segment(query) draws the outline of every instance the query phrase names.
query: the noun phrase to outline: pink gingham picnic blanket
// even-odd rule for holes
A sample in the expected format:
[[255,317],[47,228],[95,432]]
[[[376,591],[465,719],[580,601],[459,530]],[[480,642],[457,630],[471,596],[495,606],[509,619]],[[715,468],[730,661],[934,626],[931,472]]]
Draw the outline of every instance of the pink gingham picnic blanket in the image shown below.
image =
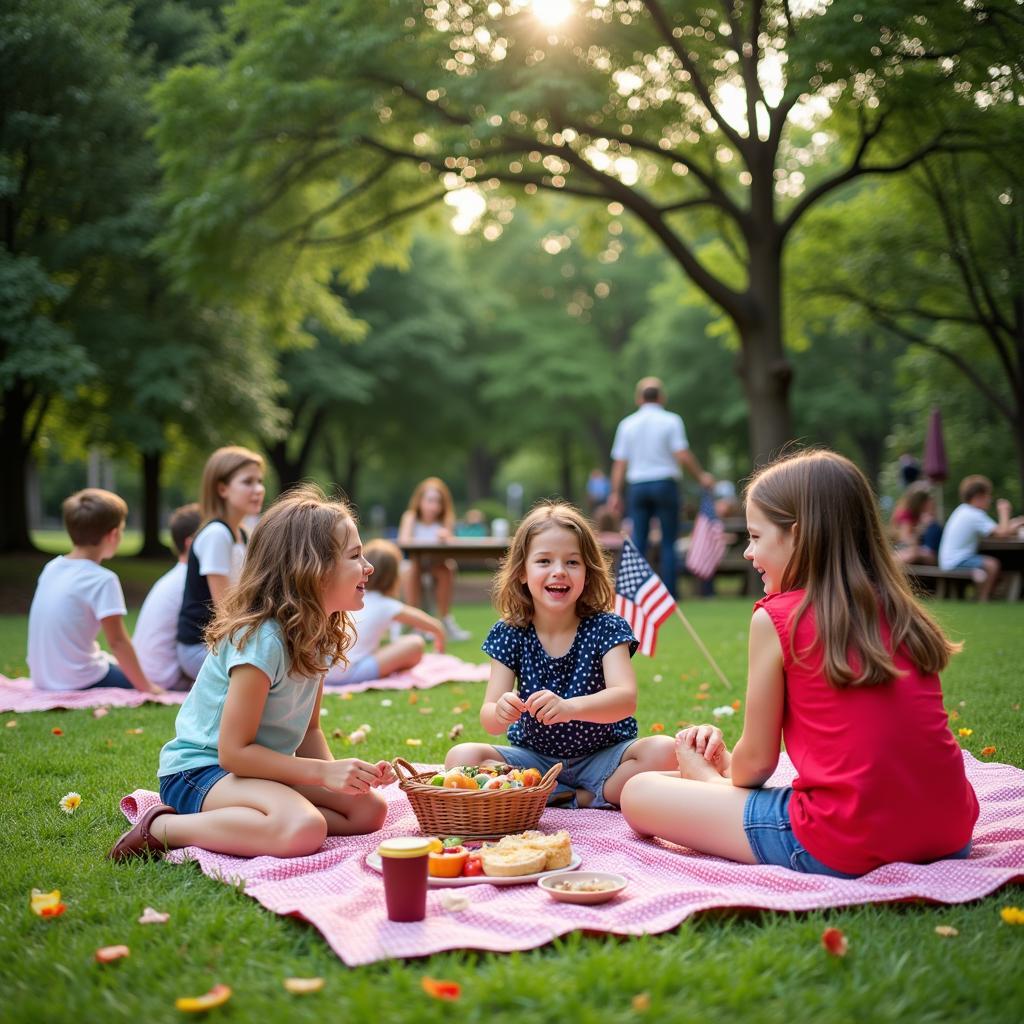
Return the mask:
[[[567,828],[585,869],[619,872],[630,880],[626,890],[608,904],[588,907],[554,902],[533,884],[500,887],[482,884],[454,889],[430,889],[426,920],[416,923],[392,923],[386,918],[381,876],[365,865],[365,858],[385,836],[420,832],[407,800],[396,785],[383,791],[390,805],[383,831],[371,836],[329,839],[316,855],[291,859],[230,857],[193,847],[168,853],[169,862],[196,861],[206,875],[231,883],[243,883],[246,893],[277,914],[301,916],[314,925],[345,964],[356,966],[390,958],[423,956],[457,948],[508,951],[535,948],[577,928],[629,936],[667,931],[696,912],[712,908],[739,907],[792,911],[919,898],[946,904],[975,900],[1014,880],[1024,878],[1024,771],[1009,765],[981,762],[964,752],[965,767],[982,806],[970,859],[924,865],[892,864],[853,881],[801,874],[780,867],[746,866],[703,855],[656,840],[639,840],[616,811],[546,809],[539,826],[547,832]],[[140,789],[120,802],[123,811],[132,823],[157,800],[157,794]],[[453,892],[470,896],[469,909],[446,913],[441,894]],[[771,782],[787,784],[795,773],[785,755]]]
[[[185,692],[170,692],[157,696],[151,696],[132,689],[102,688],[88,690],[48,691],[35,689],[28,678],[11,679],[0,674],[0,712],[26,712],[56,709],[75,709],[99,707],[135,707],[148,702],[160,704],[181,704],[186,696]],[[412,669],[383,678],[346,686],[326,686],[326,693],[359,692],[367,690],[406,690],[431,688],[446,682],[478,682],[488,679],[489,664],[471,663],[449,654],[426,653],[419,664]]]

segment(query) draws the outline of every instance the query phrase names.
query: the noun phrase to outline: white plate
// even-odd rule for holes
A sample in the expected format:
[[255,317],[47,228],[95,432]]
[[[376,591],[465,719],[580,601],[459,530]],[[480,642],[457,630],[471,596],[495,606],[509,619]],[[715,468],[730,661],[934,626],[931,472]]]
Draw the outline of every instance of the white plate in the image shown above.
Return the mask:
[[[579,855],[573,852],[570,863],[567,867],[512,877],[483,875],[468,877],[445,878],[428,876],[428,886],[432,888],[443,887],[459,887],[483,883],[500,886],[530,883],[547,876],[575,870],[582,863]],[[382,872],[381,856],[375,851],[371,851],[365,858],[365,864],[375,871]]]

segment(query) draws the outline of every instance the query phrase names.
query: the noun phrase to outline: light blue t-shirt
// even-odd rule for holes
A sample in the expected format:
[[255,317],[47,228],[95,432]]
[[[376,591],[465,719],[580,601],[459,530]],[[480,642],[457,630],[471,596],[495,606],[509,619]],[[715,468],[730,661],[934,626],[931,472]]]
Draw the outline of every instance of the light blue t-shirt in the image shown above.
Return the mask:
[[260,625],[241,651],[228,641],[221,641],[216,650],[208,655],[176,718],[176,736],[162,748],[157,776],[162,777],[190,769],[219,764],[218,740],[231,669],[240,665],[253,665],[268,675],[271,683],[262,717],[254,742],[282,754],[293,755],[307,731],[319,689],[319,680],[290,675],[287,647],[279,625],[272,620]]

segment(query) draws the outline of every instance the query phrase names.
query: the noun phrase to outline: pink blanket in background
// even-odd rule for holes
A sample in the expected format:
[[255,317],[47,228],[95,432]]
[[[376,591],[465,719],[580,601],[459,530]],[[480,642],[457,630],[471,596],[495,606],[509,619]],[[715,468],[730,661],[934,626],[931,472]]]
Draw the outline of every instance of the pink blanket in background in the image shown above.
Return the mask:
[[[186,696],[185,692],[169,692],[153,698],[133,689],[101,688],[88,690],[48,691],[35,689],[28,678],[11,679],[0,674],[0,712],[26,712],[56,709],[76,709],[99,707],[136,707],[144,703],[181,704]],[[327,686],[327,693],[360,692],[367,690],[405,690],[430,688],[446,682],[474,682],[486,680],[489,674],[489,664],[469,663],[453,655],[429,653],[413,669],[384,678],[347,686]]]
[[[984,897],[1008,882],[1024,878],[1024,771],[1005,764],[983,763],[964,752],[965,767],[982,805],[970,859],[924,865],[892,864],[853,881],[801,874],[777,867],[750,867],[698,854],[657,840],[638,840],[617,812],[546,810],[539,826],[546,831],[568,828],[584,869],[616,871],[630,879],[626,891],[608,904],[590,907],[555,903],[533,884],[499,887],[486,884],[429,891],[427,919],[408,925],[386,920],[381,877],[363,862],[384,836],[419,832],[406,797],[395,785],[384,791],[391,807],[383,830],[374,836],[330,839],[314,856],[285,860],[269,857],[242,859],[190,848],[167,854],[172,863],[194,858],[204,873],[223,881],[244,883],[246,893],[277,914],[301,916],[313,924],[345,963],[354,966],[389,958],[422,956],[454,948],[505,951],[533,949],[577,928],[629,936],[669,930],[696,912],[713,908],[738,907],[795,911],[917,898],[942,903],[960,903]],[[156,801],[156,793],[140,790],[122,799],[121,807],[131,822]],[[467,894],[472,902],[467,910],[446,913],[442,905],[442,893]],[[795,774],[785,754],[772,782],[785,785]]]

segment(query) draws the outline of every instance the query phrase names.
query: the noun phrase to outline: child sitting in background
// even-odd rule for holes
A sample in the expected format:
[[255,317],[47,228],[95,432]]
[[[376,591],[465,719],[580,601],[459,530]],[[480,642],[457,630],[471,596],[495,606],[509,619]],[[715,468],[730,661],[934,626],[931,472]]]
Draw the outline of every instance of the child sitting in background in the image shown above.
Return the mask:
[[463,743],[449,750],[445,766],[487,764],[538,769],[542,775],[558,761],[564,765],[551,802],[568,801],[571,806],[617,807],[624,783],[638,772],[668,770],[676,764],[672,741],[666,737],[637,738],[637,684],[630,660],[638,645],[626,620],[611,612],[614,590],[607,560],[588,521],[571,505],[553,501],[536,506],[519,525],[495,582],[495,602],[503,617],[490,631],[482,649],[491,657],[491,673],[480,714],[481,725],[491,735],[508,731],[509,746]]
[[348,657],[348,667],[329,671],[325,681],[332,685],[345,685],[383,678],[396,672],[411,668],[422,660],[425,644],[424,638],[417,634],[402,636],[380,648],[380,642],[395,622],[433,635],[436,650],[443,653],[445,638],[444,626],[438,619],[397,599],[402,551],[395,545],[387,540],[373,540],[364,547],[364,557],[373,569],[368,581],[363,607],[353,612],[352,617],[357,637]]
[[175,737],[162,748],[158,771],[161,801],[117,840],[108,857],[119,861],[150,852],[192,845],[237,856],[301,857],[318,851],[327,836],[366,834],[382,827],[388,806],[372,789],[390,783],[394,777],[387,760],[373,764],[354,758],[334,759],[319,723],[324,671],[333,661],[344,660],[352,639],[348,612],[361,608],[370,566],[364,559],[356,522],[343,502],[326,500],[317,488],[303,485],[278,500],[256,526],[238,583],[229,590],[206,634],[212,647],[175,721]]
[[[164,691],[149,680],[140,665],[124,625],[125,601],[117,575],[99,564],[115,555],[123,535],[128,506],[120,496],[105,490],[90,488],[71,495],[63,504],[64,523],[73,545],[71,552],[49,561],[40,575],[29,613],[27,658],[34,687],[44,690],[81,690],[99,687],[133,688],[154,695]],[[102,628],[113,656],[101,650],[95,639]]]
[[[450,491],[444,481],[437,477],[428,477],[417,485],[400,520],[398,542],[400,546],[416,541],[433,544],[443,544],[452,539],[455,522],[454,505]],[[470,634],[459,626],[450,610],[457,567],[455,560],[441,555],[413,555],[403,573],[403,583],[409,605],[420,606],[422,602],[422,574],[428,574],[432,577],[438,614],[443,623],[448,639],[455,641],[469,640]]]
[[897,558],[903,563],[936,565],[937,561],[938,539],[941,535],[941,527],[936,526],[935,501],[929,483],[919,480],[909,486],[897,501],[891,516],[891,524]]
[[193,681],[182,672],[177,655],[177,630],[184,592],[188,554],[192,539],[200,525],[200,509],[196,502],[179,508],[170,516],[169,527],[173,546],[178,559],[174,567],[153,584],[142,605],[133,635],[133,643],[141,666],[149,679],[167,689],[187,689]]
[[[749,666],[744,729],[731,755],[715,725],[691,726],[677,735],[679,775],[648,773],[630,779],[622,794],[622,813],[636,832],[745,864],[772,864],[801,872],[850,878],[894,862],[921,863],[968,856],[979,804],[966,776],[960,748],[950,731],[938,674],[958,649],[913,597],[904,572],[887,542],[874,494],[862,472],[847,459],[825,450],[791,456],[759,470],[747,487],[746,516],[750,540],[744,555],[763,578],[765,597],[756,604],[749,631]],[[764,787],[777,765],[782,740],[798,774],[791,786]]]
[[1009,500],[1001,499],[997,502],[999,519],[998,523],[987,514],[993,495],[992,481],[978,474],[963,478],[959,490],[961,503],[950,516],[943,532],[938,552],[939,567],[943,570],[971,569],[978,588],[978,601],[986,601],[992,593],[1002,567],[998,559],[978,553],[979,540],[989,537],[1012,537],[1020,527],[1024,526],[1024,517],[1010,518],[1011,506]]

